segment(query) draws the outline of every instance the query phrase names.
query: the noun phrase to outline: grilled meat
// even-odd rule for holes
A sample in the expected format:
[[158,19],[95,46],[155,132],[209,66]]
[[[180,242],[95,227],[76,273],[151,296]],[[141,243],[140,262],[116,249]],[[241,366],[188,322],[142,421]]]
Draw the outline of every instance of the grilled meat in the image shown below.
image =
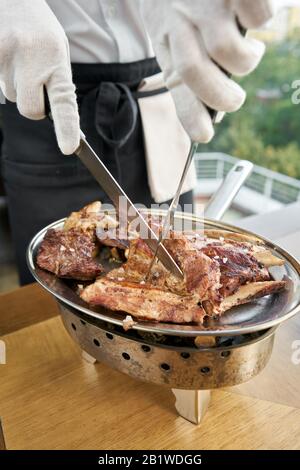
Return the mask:
[[[206,254],[196,248],[195,245],[182,234],[177,232],[169,236],[171,237],[165,240],[165,246],[175,260],[179,265],[183,271],[185,284],[184,289],[188,292],[195,292],[202,301],[210,299],[215,302],[220,301],[219,291],[220,285],[220,270],[217,261],[208,257]],[[177,278],[172,277],[168,280],[167,284],[170,290],[181,291],[177,289]]]
[[[159,262],[154,265],[150,276],[147,282],[152,286],[173,292],[180,295],[188,295],[195,292],[201,300],[210,299],[216,301],[220,299],[218,292],[220,285],[220,271],[217,262],[194,248],[192,244],[182,235],[177,234],[176,238],[166,240],[165,246],[182,268],[184,275],[183,281],[174,276]],[[127,261],[122,267],[122,271],[126,279],[132,282],[139,282],[144,281],[149,269],[153,255],[147,244],[142,239],[138,239],[131,242]],[[119,270],[114,270],[107,275],[112,279],[120,276]]]
[[73,228],[67,231],[57,230],[52,229],[48,230],[40,247],[37,258],[37,263],[39,267],[55,274],[59,277],[70,278],[78,280],[94,280],[103,270],[101,264],[94,259],[97,253],[98,249],[96,245],[94,236],[91,232],[86,232],[79,228]]
[[78,212],[73,212],[66,220],[64,224],[64,231],[67,231],[73,228],[82,229],[80,230],[91,232],[95,235],[96,229],[99,230],[99,238],[102,231],[110,231],[111,235],[113,234],[113,229],[117,229],[118,225],[116,218],[109,215],[104,212],[105,211],[101,212],[101,202],[97,201],[86,206]]
[[[41,244],[36,263],[42,268],[52,272],[58,276],[85,281],[94,281],[104,269],[95,257],[103,245],[111,248],[111,253],[118,253],[120,261],[127,258],[120,268],[112,270],[98,279],[92,284],[81,290],[80,296],[90,304],[101,305],[110,309],[129,313],[134,317],[148,320],[181,323],[197,322],[202,323],[205,316],[221,315],[233,306],[249,302],[257,298],[277,292],[285,286],[285,281],[272,281],[267,266],[281,265],[285,262],[271,253],[260,240],[253,236],[218,230],[205,230],[201,233],[186,233],[172,232],[164,242],[167,249],[182,269],[185,278],[181,280],[174,276],[159,262],[155,263],[146,283],[145,280],[153,255],[147,244],[139,237],[135,227],[131,224],[125,231],[119,228],[117,220],[101,211],[101,202],[95,202],[74,213],[66,220],[62,231],[49,230]],[[159,235],[162,222],[159,218],[146,217],[153,230]]]
[[285,281],[266,281],[264,282],[256,282],[247,284],[239,287],[237,291],[233,295],[226,297],[218,308],[218,313],[220,314],[225,312],[235,306],[247,303],[259,298],[275,293],[281,290],[285,287],[286,283]]
[[268,270],[264,267],[262,267],[253,255],[246,250],[240,247],[236,247],[228,244],[222,244],[222,242],[209,243],[209,244],[201,249],[201,252],[206,254],[209,258],[217,260],[221,273],[221,287],[219,291],[222,297],[225,297],[234,293],[240,285],[246,284],[248,282],[254,282],[270,280],[270,276]]
[[216,240],[220,241],[224,244],[228,244],[235,247],[239,247],[253,255],[260,264],[266,267],[277,266],[282,266],[285,262],[284,260],[276,256],[270,251],[266,247],[261,240],[254,236],[247,235],[223,230],[209,229],[197,234],[196,232],[185,233],[186,236],[195,243],[200,248],[210,243],[216,242]]
[[217,262],[211,259],[204,254],[196,250],[185,237],[179,236],[169,241],[167,248],[180,264],[184,273],[184,281],[179,280],[167,271],[159,261],[153,268],[151,276],[145,284],[145,277],[148,271],[153,255],[146,243],[141,238],[131,242],[127,261],[118,269],[113,270],[90,286],[83,290],[81,297],[89,303],[102,305],[113,310],[122,310],[136,317],[156,321],[165,321],[177,323],[197,322],[201,323],[206,314],[199,300],[208,299],[220,303],[221,299],[218,293],[220,274]]
[[101,212],[101,202],[96,201],[80,209],[82,210],[76,212],[72,212],[66,220],[64,224],[64,230],[67,231],[73,228],[81,229],[85,231],[94,231],[97,224],[104,220],[105,214]]
[[[165,246],[183,270],[184,276],[184,281],[179,280],[167,271],[159,261],[153,267],[152,273],[146,284],[145,279],[153,255],[144,240],[138,239],[131,242],[127,261],[118,269],[110,271],[105,278],[101,278],[83,291],[82,298],[89,303],[99,304],[113,310],[122,310],[136,317],[150,319],[158,321],[180,322],[195,321],[202,322],[205,315],[220,315],[233,306],[248,302],[254,299],[277,291],[284,287],[285,282],[271,281],[268,270],[253,256],[253,246],[248,242],[228,241],[196,237],[192,238],[177,233],[172,235],[165,242]],[[182,304],[187,311],[187,316],[182,318]],[[180,309],[177,317],[175,309]],[[195,320],[186,320],[189,316]]]
[[78,280],[93,280],[104,270],[98,261],[94,259],[98,252],[99,252],[99,245],[118,246],[124,250],[128,244],[122,244],[117,237],[114,243],[113,238],[114,230],[117,230],[118,223],[115,218],[108,215],[101,211],[101,202],[97,201],[86,206],[78,212],[74,212],[67,218],[61,231],[49,230],[46,235],[41,245],[37,259],[37,263],[40,267],[53,273],[60,277],[70,278]]
[[205,310],[198,304],[196,296],[192,295],[186,296],[180,296],[168,291],[159,289],[152,286],[135,283],[115,279],[103,278],[84,289],[81,295],[82,299],[91,304],[98,305],[102,305],[112,310],[122,311],[130,314],[137,318],[154,321],[178,323],[188,323],[193,322],[202,323],[203,319],[206,315]]

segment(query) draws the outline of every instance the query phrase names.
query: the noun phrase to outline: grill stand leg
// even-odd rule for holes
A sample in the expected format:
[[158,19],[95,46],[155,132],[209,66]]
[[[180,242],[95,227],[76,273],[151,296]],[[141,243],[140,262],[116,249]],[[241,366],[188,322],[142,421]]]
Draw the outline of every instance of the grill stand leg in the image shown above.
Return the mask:
[[191,422],[195,424],[200,424],[202,421],[208,408],[210,402],[211,394],[210,390],[191,390],[171,389],[176,398],[175,406],[180,416]]
[[95,364],[97,361],[97,359],[96,359],[88,353],[86,351],[82,350],[82,358],[87,362],[91,364]]

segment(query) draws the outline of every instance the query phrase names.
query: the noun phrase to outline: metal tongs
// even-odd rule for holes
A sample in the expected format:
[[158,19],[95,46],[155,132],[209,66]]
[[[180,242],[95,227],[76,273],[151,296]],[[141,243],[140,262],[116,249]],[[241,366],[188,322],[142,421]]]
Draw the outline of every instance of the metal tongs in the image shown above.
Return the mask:
[[198,146],[197,142],[192,142],[186,162],[184,168],[176,193],[170,205],[169,209],[165,218],[163,226],[158,239],[158,243],[156,247],[155,253],[150,265],[146,276],[146,280],[149,279],[152,269],[154,265],[157,260],[158,256],[157,256],[160,246],[163,246],[163,242],[169,234],[170,230],[174,225],[174,219],[182,189],[184,183],[189,169]]

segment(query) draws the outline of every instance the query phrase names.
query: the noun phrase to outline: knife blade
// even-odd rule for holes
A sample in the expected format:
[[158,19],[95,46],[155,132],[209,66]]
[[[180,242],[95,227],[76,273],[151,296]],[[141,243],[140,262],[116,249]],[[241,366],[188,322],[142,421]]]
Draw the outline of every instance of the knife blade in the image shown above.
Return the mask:
[[[159,239],[148,224],[139,210],[134,205],[118,183],[95,152],[87,141],[83,132],[81,130],[81,135],[80,144],[75,153],[90,172],[111,200],[121,218],[126,217],[126,220],[130,221],[138,219],[142,233],[150,235],[145,237],[144,241],[155,255],[169,271],[177,277],[183,279],[183,273],[173,258],[163,245],[159,243]],[[124,200],[127,206],[123,205]]]

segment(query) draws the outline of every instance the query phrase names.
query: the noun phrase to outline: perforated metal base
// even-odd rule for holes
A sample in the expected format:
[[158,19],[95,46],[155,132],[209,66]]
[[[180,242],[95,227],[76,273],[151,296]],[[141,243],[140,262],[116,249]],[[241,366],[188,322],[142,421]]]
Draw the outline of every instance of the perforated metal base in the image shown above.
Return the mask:
[[71,336],[80,346],[82,350],[94,358],[120,371],[140,380],[167,386],[168,388],[191,390],[205,390],[239,384],[248,380],[260,372],[265,366],[269,359],[273,345],[275,328],[266,332],[233,339],[221,337],[221,342],[217,337],[215,347],[196,345],[193,339],[179,339],[154,335],[142,337],[136,332],[132,330],[126,332],[120,328],[98,322],[93,324],[90,318],[81,317],[62,304],[60,308],[64,325]]

